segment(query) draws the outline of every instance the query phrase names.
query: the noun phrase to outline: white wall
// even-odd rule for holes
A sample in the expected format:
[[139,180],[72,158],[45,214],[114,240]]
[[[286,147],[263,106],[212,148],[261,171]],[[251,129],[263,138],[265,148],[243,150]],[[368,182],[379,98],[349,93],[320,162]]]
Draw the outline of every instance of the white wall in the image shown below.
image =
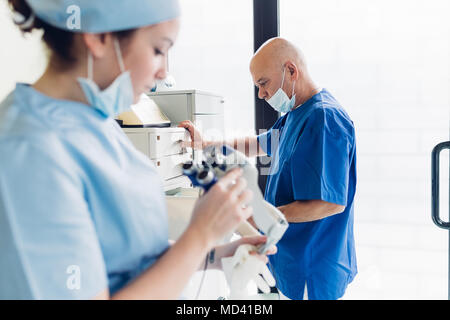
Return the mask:
[[45,68],[46,64],[46,56],[40,39],[41,35],[39,31],[29,35],[23,36],[20,31],[13,23],[11,17],[11,11],[8,6],[6,1],[0,1],[0,33],[2,44],[0,48],[0,101],[2,101],[7,94],[14,89],[16,82],[24,82],[29,83],[33,82],[41,75]]
[[[281,0],[281,35],[295,42],[305,53],[314,79],[333,93],[354,120],[357,134],[358,176],[357,196],[355,202],[355,233],[360,274],[349,288],[346,298],[361,299],[446,299],[447,293],[448,233],[432,225],[430,209],[430,154],[434,145],[449,138],[450,100],[450,22],[448,18],[450,3],[445,0],[378,0],[319,0],[313,1]],[[448,188],[443,190],[442,209],[444,216],[448,209]],[[442,183],[448,186],[448,157],[445,164]]]
[[[181,22],[182,26],[177,42],[169,54],[170,73],[175,77],[178,89],[194,89],[212,92],[221,95],[225,98],[225,123],[227,137],[254,133],[254,121],[253,84],[249,70],[249,63],[253,53],[253,25],[252,6],[253,0],[181,0],[182,12]],[[40,39],[41,33],[36,31],[31,35],[23,36],[17,27],[13,24],[6,1],[0,1],[0,32],[3,44],[0,49],[0,101],[14,88],[16,82],[34,82],[44,70],[46,65],[46,55]]]

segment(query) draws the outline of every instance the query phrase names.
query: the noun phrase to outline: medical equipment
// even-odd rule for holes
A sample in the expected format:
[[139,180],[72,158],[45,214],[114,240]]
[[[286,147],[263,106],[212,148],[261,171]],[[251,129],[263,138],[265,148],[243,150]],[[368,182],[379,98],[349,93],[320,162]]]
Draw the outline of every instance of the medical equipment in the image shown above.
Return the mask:
[[224,98],[212,93],[195,90],[163,90],[144,94],[137,104],[131,106],[131,110],[118,115],[123,130],[138,150],[142,152],[153,161],[164,182],[164,190],[168,195],[175,193],[182,188],[188,188],[192,186],[190,180],[182,174],[182,164],[196,158],[198,152],[181,147],[180,141],[188,141],[190,137],[188,132],[183,128],[175,127],[180,121],[190,120],[208,136],[220,133],[224,131]]
[[275,286],[275,280],[264,262],[257,257],[249,253],[255,250],[256,246],[245,244],[238,247],[234,255],[231,257],[222,258],[222,264],[224,272],[230,287],[230,294],[229,299],[248,299],[247,287],[249,282],[253,280],[261,291],[267,294],[270,293],[270,287]]
[[164,183],[164,191],[169,192],[177,189],[190,187],[191,183],[182,173],[181,165],[192,158],[192,152],[182,147],[181,141],[186,141],[190,139],[190,135],[185,129],[171,126],[171,122],[168,117],[164,114],[156,103],[146,94],[142,94],[138,102],[130,107],[130,111],[123,112],[116,118],[125,133],[136,148],[153,161],[154,164]]
[[196,90],[166,90],[149,93],[148,96],[158,105],[161,110],[171,121],[175,125],[182,121],[188,120],[192,121],[195,125],[203,134],[204,138],[208,139],[212,138],[221,139],[224,131],[224,107],[225,101],[223,97],[213,93]]
[[[239,167],[243,169],[243,177],[246,179],[249,189],[253,191],[253,199],[250,204],[253,209],[253,218],[260,231],[267,236],[267,242],[258,248],[258,253],[265,253],[268,249],[279,241],[288,227],[288,223],[283,214],[275,207],[265,201],[257,183],[257,178],[258,174],[257,170],[247,159],[244,154],[225,145],[221,146],[209,146],[203,150],[204,160],[200,163],[196,163],[191,161],[187,162],[183,165],[183,173],[191,180],[193,185],[203,188],[206,192],[221,177],[234,168]],[[241,235],[255,235],[247,225],[248,234]]]

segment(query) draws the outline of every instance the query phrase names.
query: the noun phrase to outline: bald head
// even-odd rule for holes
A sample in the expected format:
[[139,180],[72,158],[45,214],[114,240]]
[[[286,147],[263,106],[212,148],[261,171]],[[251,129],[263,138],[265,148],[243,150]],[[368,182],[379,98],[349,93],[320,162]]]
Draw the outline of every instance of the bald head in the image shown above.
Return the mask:
[[287,62],[292,62],[300,69],[306,72],[306,65],[304,57],[301,51],[293,44],[284,38],[276,37],[268,40],[258,49],[252,58],[250,64],[250,69],[251,71],[256,68],[264,66],[264,68],[278,68],[280,71]]
[[268,40],[259,48],[252,58],[250,64],[250,70],[255,84],[258,88],[258,98],[268,100],[281,87],[290,98],[294,93],[296,96],[296,106],[306,100],[316,88],[307,71],[305,59],[301,51],[293,44],[285,39],[278,37]]

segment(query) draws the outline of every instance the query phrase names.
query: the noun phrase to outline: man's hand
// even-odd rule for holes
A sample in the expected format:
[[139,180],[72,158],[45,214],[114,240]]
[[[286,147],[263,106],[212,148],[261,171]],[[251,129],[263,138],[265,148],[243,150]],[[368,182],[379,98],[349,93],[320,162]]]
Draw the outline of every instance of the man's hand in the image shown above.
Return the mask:
[[251,223],[249,224],[251,225],[257,230],[259,229],[254,220],[253,217],[251,217],[247,219],[247,222]]
[[191,140],[192,141],[184,141],[181,143],[182,147],[189,147],[195,149],[202,149],[207,146],[206,145],[199,130],[197,129],[191,121],[187,120],[185,121],[179,122],[178,127],[182,127],[188,130],[190,134]]

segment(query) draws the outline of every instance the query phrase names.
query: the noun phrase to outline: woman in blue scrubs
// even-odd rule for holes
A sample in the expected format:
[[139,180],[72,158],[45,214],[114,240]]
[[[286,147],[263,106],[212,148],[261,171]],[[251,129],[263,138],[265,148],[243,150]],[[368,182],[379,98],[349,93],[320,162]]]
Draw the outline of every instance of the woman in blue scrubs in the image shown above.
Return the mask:
[[[50,51],[50,60],[45,73],[32,85],[19,83],[0,106],[0,299],[73,299],[106,298],[125,299],[173,299],[178,297],[193,273],[204,265],[205,258],[221,238],[252,214],[251,208],[242,208],[252,197],[239,171],[231,171],[197,202],[189,227],[175,244],[169,246],[166,208],[162,183],[152,163],[132,145],[115,121],[114,116],[128,108],[140,95],[166,76],[167,52],[176,39],[179,27],[179,8],[176,0],[129,0],[125,1],[55,0],[8,0],[16,15],[16,22],[24,32],[43,29],[43,39]],[[215,260],[211,267],[220,268],[220,258],[232,255],[240,243],[258,244],[264,242],[264,237],[255,237],[216,247]]]

